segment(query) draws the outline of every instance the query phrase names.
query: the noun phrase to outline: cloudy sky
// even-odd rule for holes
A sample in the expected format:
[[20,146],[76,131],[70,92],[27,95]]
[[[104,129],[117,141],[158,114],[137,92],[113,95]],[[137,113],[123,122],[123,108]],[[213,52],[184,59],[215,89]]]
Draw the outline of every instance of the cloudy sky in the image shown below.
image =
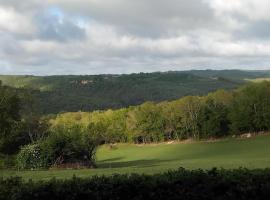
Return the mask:
[[123,73],[197,69],[229,69],[233,68],[244,69],[270,69],[270,0],[264,0],[0,0],[0,74],[32,74],[41,75],[64,74],[86,74]]

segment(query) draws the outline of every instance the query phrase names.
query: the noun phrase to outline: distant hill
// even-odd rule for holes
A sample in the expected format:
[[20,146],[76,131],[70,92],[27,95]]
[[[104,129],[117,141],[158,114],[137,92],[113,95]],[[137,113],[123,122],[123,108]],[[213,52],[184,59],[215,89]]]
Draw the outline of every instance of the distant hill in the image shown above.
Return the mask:
[[160,101],[177,99],[187,95],[203,95],[215,90],[223,88],[226,89],[231,89],[245,83],[250,80],[270,77],[270,71],[255,71],[223,70],[219,71],[211,70],[193,70],[195,71],[176,72],[178,71],[166,72],[144,73],[124,75],[91,75],[79,76],[75,75],[57,76],[11,76],[1,75],[0,80],[6,85],[21,89],[25,88],[33,90],[31,92],[38,102],[42,113],[46,114],[70,111],[89,111],[101,109],[117,108],[140,104],[146,101],[160,102]]

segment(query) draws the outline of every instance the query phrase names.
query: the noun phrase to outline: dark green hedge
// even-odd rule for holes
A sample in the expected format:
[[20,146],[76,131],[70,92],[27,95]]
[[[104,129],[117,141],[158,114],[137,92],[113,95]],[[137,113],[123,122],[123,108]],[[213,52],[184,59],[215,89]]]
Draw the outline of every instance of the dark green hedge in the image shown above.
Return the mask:
[[85,179],[75,178],[68,180],[58,180],[54,179],[46,182],[37,182],[29,181],[25,182],[20,178],[16,177],[7,179],[0,179],[0,200],[33,200],[31,199],[45,200],[61,199],[62,200],[105,199],[149,199],[196,199],[200,200],[207,199],[216,199],[214,200],[229,199],[246,200],[250,199],[254,200],[259,199],[269,199],[270,195],[270,169],[258,170],[236,169],[238,170],[221,170],[213,169],[209,171],[198,170],[190,171],[183,169],[178,170],[156,175],[115,175],[111,177],[94,177]]

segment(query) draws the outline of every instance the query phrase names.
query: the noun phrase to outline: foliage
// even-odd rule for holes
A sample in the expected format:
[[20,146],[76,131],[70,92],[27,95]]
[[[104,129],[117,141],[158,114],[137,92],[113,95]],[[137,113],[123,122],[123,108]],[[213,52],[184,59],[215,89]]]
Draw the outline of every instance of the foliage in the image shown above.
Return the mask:
[[23,125],[24,129],[28,136],[30,141],[33,143],[36,142],[41,139],[45,138],[48,134],[49,122],[48,124],[49,117],[47,116],[42,116],[40,112],[38,100],[31,94],[31,90],[27,90],[25,89],[24,91],[20,93],[21,107],[21,108],[20,112],[22,117],[21,122],[22,126]]
[[158,102],[166,100],[174,100],[189,95],[203,95],[221,88],[226,89],[230,89],[235,88],[244,83],[244,78],[253,78],[270,76],[266,73],[237,71],[191,71],[187,72],[166,72],[146,73],[123,75],[106,75],[72,76],[50,76],[46,77],[26,76],[0,76],[0,79],[6,84],[13,87],[19,88],[22,93],[25,93],[25,89],[30,90],[33,99],[37,99],[38,105],[35,105],[41,113],[46,114],[65,112],[89,111],[111,109],[116,109],[129,106],[142,104],[147,101]]
[[82,132],[86,129],[103,143],[127,142],[140,143],[158,142],[162,141],[189,138],[197,139],[206,138],[215,138],[227,136],[232,133],[257,132],[270,130],[270,82],[263,82],[261,83],[253,83],[234,91],[219,90],[204,96],[188,96],[175,101],[158,103],[148,102],[138,106],[134,106],[117,110],[98,111],[86,113],[87,112],[67,113],[60,114],[51,120],[52,128],[59,125],[68,128],[77,125],[82,127]]
[[[155,102],[147,102],[138,106],[133,106],[116,110],[97,111],[91,112],[60,113],[54,117],[40,117],[34,109],[30,98],[24,98],[24,101],[30,101],[24,107],[22,114],[23,118],[20,115],[20,99],[15,90],[6,87],[0,86],[1,101],[0,102],[0,131],[1,135],[0,142],[0,147],[2,153],[9,154],[16,153],[20,146],[30,143],[39,144],[39,152],[42,163],[37,159],[34,164],[30,163],[31,155],[31,145],[22,149],[19,156],[22,156],[21,165],[27,168],[38,165],[44,167],[56,166],[69,163],[80,163],[87,166],[94,166],[96,147],[100,144],[116,143],[123,142],[144,143],[157,142],[177,139],[190,138],[196,139],[207,138],[216,138],[240,133],[266,131],[270,130],[270,82],[261,82],[249,84],[233,91],[218,90],[205,96],[187,96],[183,98],[169,102],[153,103]],[[148,75],[142,75],[144,78]]]
[[6,155],[0,154],[0,170],[7,169],[13,169],[16,163],[16,156],[12,155]]
[[137,143],[155,142],[162,141],[163,139],[163,120],[160,109],[154,104],[150,102],[147,102],[133,109],[129,112],[128,113],[127,121],[128,125],[128,129],[129,129],[132,135],[132,139]]
[[256,83],[250,84],[241,88],[235,92],[232,104],[230,111],[229,118],[231,122],[231,129],[233,133],[254,132],[264,131],[270,129],[270,82],[265,82],[260,83]]
[[59,126],[54,128],[53,132],[44,140],[41,142],[42,156],[46,161],[45,164],[48,165],[43,167],[56,166],[68,163],[79,163],[84,166],[92,167],[94,166],[95,154],[96,148],[98,144],[95,138],[88,132],[82,130],[80,126],[74,126],[67,128]]
[[46,168],[54,166],[56,167],[65,164],[76,163],[82,167],[91,167],[95,166],[95,154],[97,145],[99,144],[96,137],[88,130],[90,129],[84,129],[78,125],[73,125],[67,128],[68,127],[60,126],[55,126],[53,130],[51,130],[49,135],[35,143],[27,145],[22,148],[17,156],[17,167],[20,169],[31,169]]
[[31,144],[23,146],[17,156],[16,163],[17,161],[17,168],[20,169],[37,169],[42,168],[47,164],[43,162],[47,162],[42,159],[40,144]]
[[70,199],[74,200],[79,199],[148,199],[191,199],[189,200],[206,199],[210,200],[218,199],[222,200],[233,199],[243,199],[247,200],[262,199],[268,199],[270,192],[269,188],[270,182],[270,169],[258,170],[236,169],[235,170],[213,169],[205,171],[200,169],[191,171],[181,168],[175,171],[170,171],[163,174],[157,174],[152,176],[132,174],[133,175],[116,175],[109,177],[95,177],[83,179],[75,177],[69,180],[59,180],[53,179],[46,182],[36,182],[30,181],[26,182],[17,177],[6,179],[0,179],[0,199],[21,200],[27,199],[28,200],[37,199],[41,200],[54,199]]
[[26,135],[22,133],[22,126],[20,123],[20,100],[16,92],[12,89],[1,85],[1,81],[0,84],[0,152],[4,153],[5,154],[12,154],[16,152],[19,148],[22,145],[28,143]]
[[219,91],[210,94],[204,98],[204,104],[203,102],[202,107],[200,110],[199,118],[200,134],[200,138],[219,137],[224,136],[228,134],[229,130],[230,121],[228,120],[228,116],[229,110],[228,110],[232,100],[232,94],[229,92],[223,90],[219,90]]

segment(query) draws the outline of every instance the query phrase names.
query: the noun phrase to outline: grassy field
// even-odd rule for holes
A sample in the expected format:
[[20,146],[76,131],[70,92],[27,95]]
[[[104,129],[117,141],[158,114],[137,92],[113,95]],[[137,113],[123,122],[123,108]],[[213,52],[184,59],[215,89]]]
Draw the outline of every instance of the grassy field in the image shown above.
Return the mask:
[[198,169],[196,168],[208,169],[213,167],[232,168],[246,167],[249,168],[263,168],[270,167],[270,134],[253,138],[245,139],[230,139],[214,142],[198,142],[183,144],[168,144],[146,145],[140,146],[136,145],[120,144],[112,149],[108,146],[104,146],[100,147],[97,153],[97,157],[98,169],[68,170],[29,171],[19,171],[4,170],[0,171],[3,177],[14,176],[21,176],[26,179],[41,180],[39,179],[45,180],[53,177],[60,178],[69,178],[75,175],[79,177],[84,177],[96,175],[109,175],[117,173],[141,173],[150,174],[163,172],[171,169],[175,169],[182,167],[189,169]]
[[257,78],[255,79],[245,79],[246,81],[257,82],[257,83],[260,82],[266,81],[270,81],[270,78]]

